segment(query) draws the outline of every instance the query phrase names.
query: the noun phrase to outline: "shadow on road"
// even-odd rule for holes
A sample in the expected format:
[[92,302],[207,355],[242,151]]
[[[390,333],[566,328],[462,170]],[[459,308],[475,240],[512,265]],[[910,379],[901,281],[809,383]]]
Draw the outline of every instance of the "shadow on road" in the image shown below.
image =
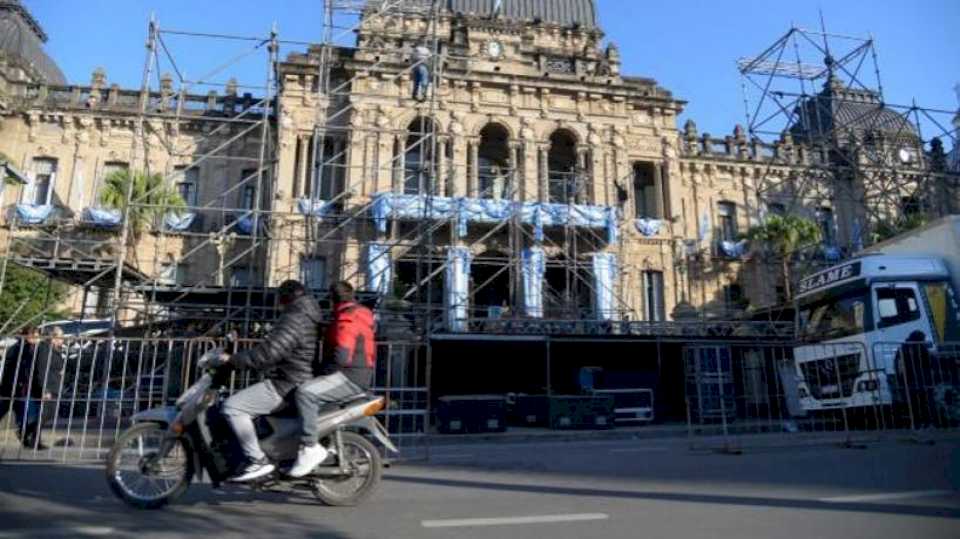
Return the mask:
[[[197,536],[218,536],[222,534],[250,534],[251,521],[256,525],[256,536],[319,537],[337,539],[349,539],[348,535],[335,531],[299,516],[294,511],[284,511],[282,517],[272,516],[257,519],[251,511],[251,507],[266,504],[276,507],[313,505],[320,511],[325,508],[311,496],[294,494],[251,491],[238,487],[216,495],[208,485],[196,484],[175,503],[161,510],[148,511],[132,508],[115,498],[107,486],[102,468],[65,466],[47,462],[14,464],[0,464],[0,497],[7,497],[6,503],[0,504],[0,527],[6,532],[22,533],[26,536],[72,536],[71,531],[86,527],[109,527],[114,529],[113,536],[140,536],[144,534],[177,532]],[[322,518],[321,514],[314,512],[313,517]]]
[[922,507],[905,505],[864,503],[829,503],[811,500],[780,498],[735,496],[712,494],[669,493],[543,485],[539,484],[517,484],[458,479],[432,478],[392,474],[384,478],[389,482],[460,488],[491,490],[509,492],[586,497],[629,499],[658,501],[779,508],[884,513],[960,519],[960,508],[952,507]]

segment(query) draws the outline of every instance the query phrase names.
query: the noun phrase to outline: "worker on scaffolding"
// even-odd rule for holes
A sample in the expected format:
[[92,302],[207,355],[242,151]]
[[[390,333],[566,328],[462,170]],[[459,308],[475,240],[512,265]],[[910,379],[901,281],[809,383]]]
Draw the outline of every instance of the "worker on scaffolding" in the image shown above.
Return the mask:
[[413,68],[414,83],[413,90],[413,99],[422,102],[426,100],[431,84],[431,77],[429,64],[432,56],[432,52],[425,39],[419,42],[414,48],[412,59],[414,63]]

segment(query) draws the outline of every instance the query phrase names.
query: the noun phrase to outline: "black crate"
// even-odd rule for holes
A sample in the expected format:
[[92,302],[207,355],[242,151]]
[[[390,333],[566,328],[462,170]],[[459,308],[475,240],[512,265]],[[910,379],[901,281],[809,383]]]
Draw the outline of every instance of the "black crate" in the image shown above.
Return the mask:
[[609,396],[555,396],[550,398],[549,407],[549,422],[550,428],[559,430],[576,429],[606,429],[613,428],[615,419],[614,406],[614,399]]
[[517,395],[511,415],[511,424],[519,426],[534,427],[547,427],[549,424],[549,398],[545,395]]
[[439,398],[437,408],[437,427],[438,431],[445,434],[466,433],[503,432],[506,428],[506,400],[504,396],[486,395],[465,395],[463,396],[448,396]]

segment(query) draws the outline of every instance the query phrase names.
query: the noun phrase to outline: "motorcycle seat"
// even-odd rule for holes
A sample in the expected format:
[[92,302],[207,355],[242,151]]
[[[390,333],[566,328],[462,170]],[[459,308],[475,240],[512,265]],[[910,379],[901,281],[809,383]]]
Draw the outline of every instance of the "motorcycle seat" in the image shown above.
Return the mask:
[[[371,393],[361,393],[348,397],[347,399],[333,403],[326,404],[320,407],[319,414],[327,413],[339,409],[343,409],[361,402],[375,398]],[[281,408],[268,415],[273,417],[294,419],[299,417],[299,412],[292,398],[287,398]]]

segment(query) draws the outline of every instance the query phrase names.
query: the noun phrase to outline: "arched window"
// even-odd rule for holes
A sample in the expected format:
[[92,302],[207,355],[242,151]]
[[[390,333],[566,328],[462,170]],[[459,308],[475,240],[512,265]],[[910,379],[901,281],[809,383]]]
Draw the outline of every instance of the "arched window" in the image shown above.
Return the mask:
[[480,131],[480,142],[478,155],[479,165],[478,175],[479,179],[479,194],[481,198],[507,199],[512,197],[512,185],[511,178],[514,172],[510,169],[509,146],[508,142],[509,134],[505,128],[498,124],[489,124]]
[[585,198],[584,180],[582,176],[583,171],[577,168],[577,139],[573,133],[565,129],[561,129],[554,132],[550,138],[550,148],[548,156],[548,201],[556,203],[573,204]]
[[409,124],[405,146],[402,150],[404,154],[403,179],[403,193],[412,195],[429,194],[433,192],[434,164],[433,155],[436,133],[433,122],[429,118],[418,117]]

